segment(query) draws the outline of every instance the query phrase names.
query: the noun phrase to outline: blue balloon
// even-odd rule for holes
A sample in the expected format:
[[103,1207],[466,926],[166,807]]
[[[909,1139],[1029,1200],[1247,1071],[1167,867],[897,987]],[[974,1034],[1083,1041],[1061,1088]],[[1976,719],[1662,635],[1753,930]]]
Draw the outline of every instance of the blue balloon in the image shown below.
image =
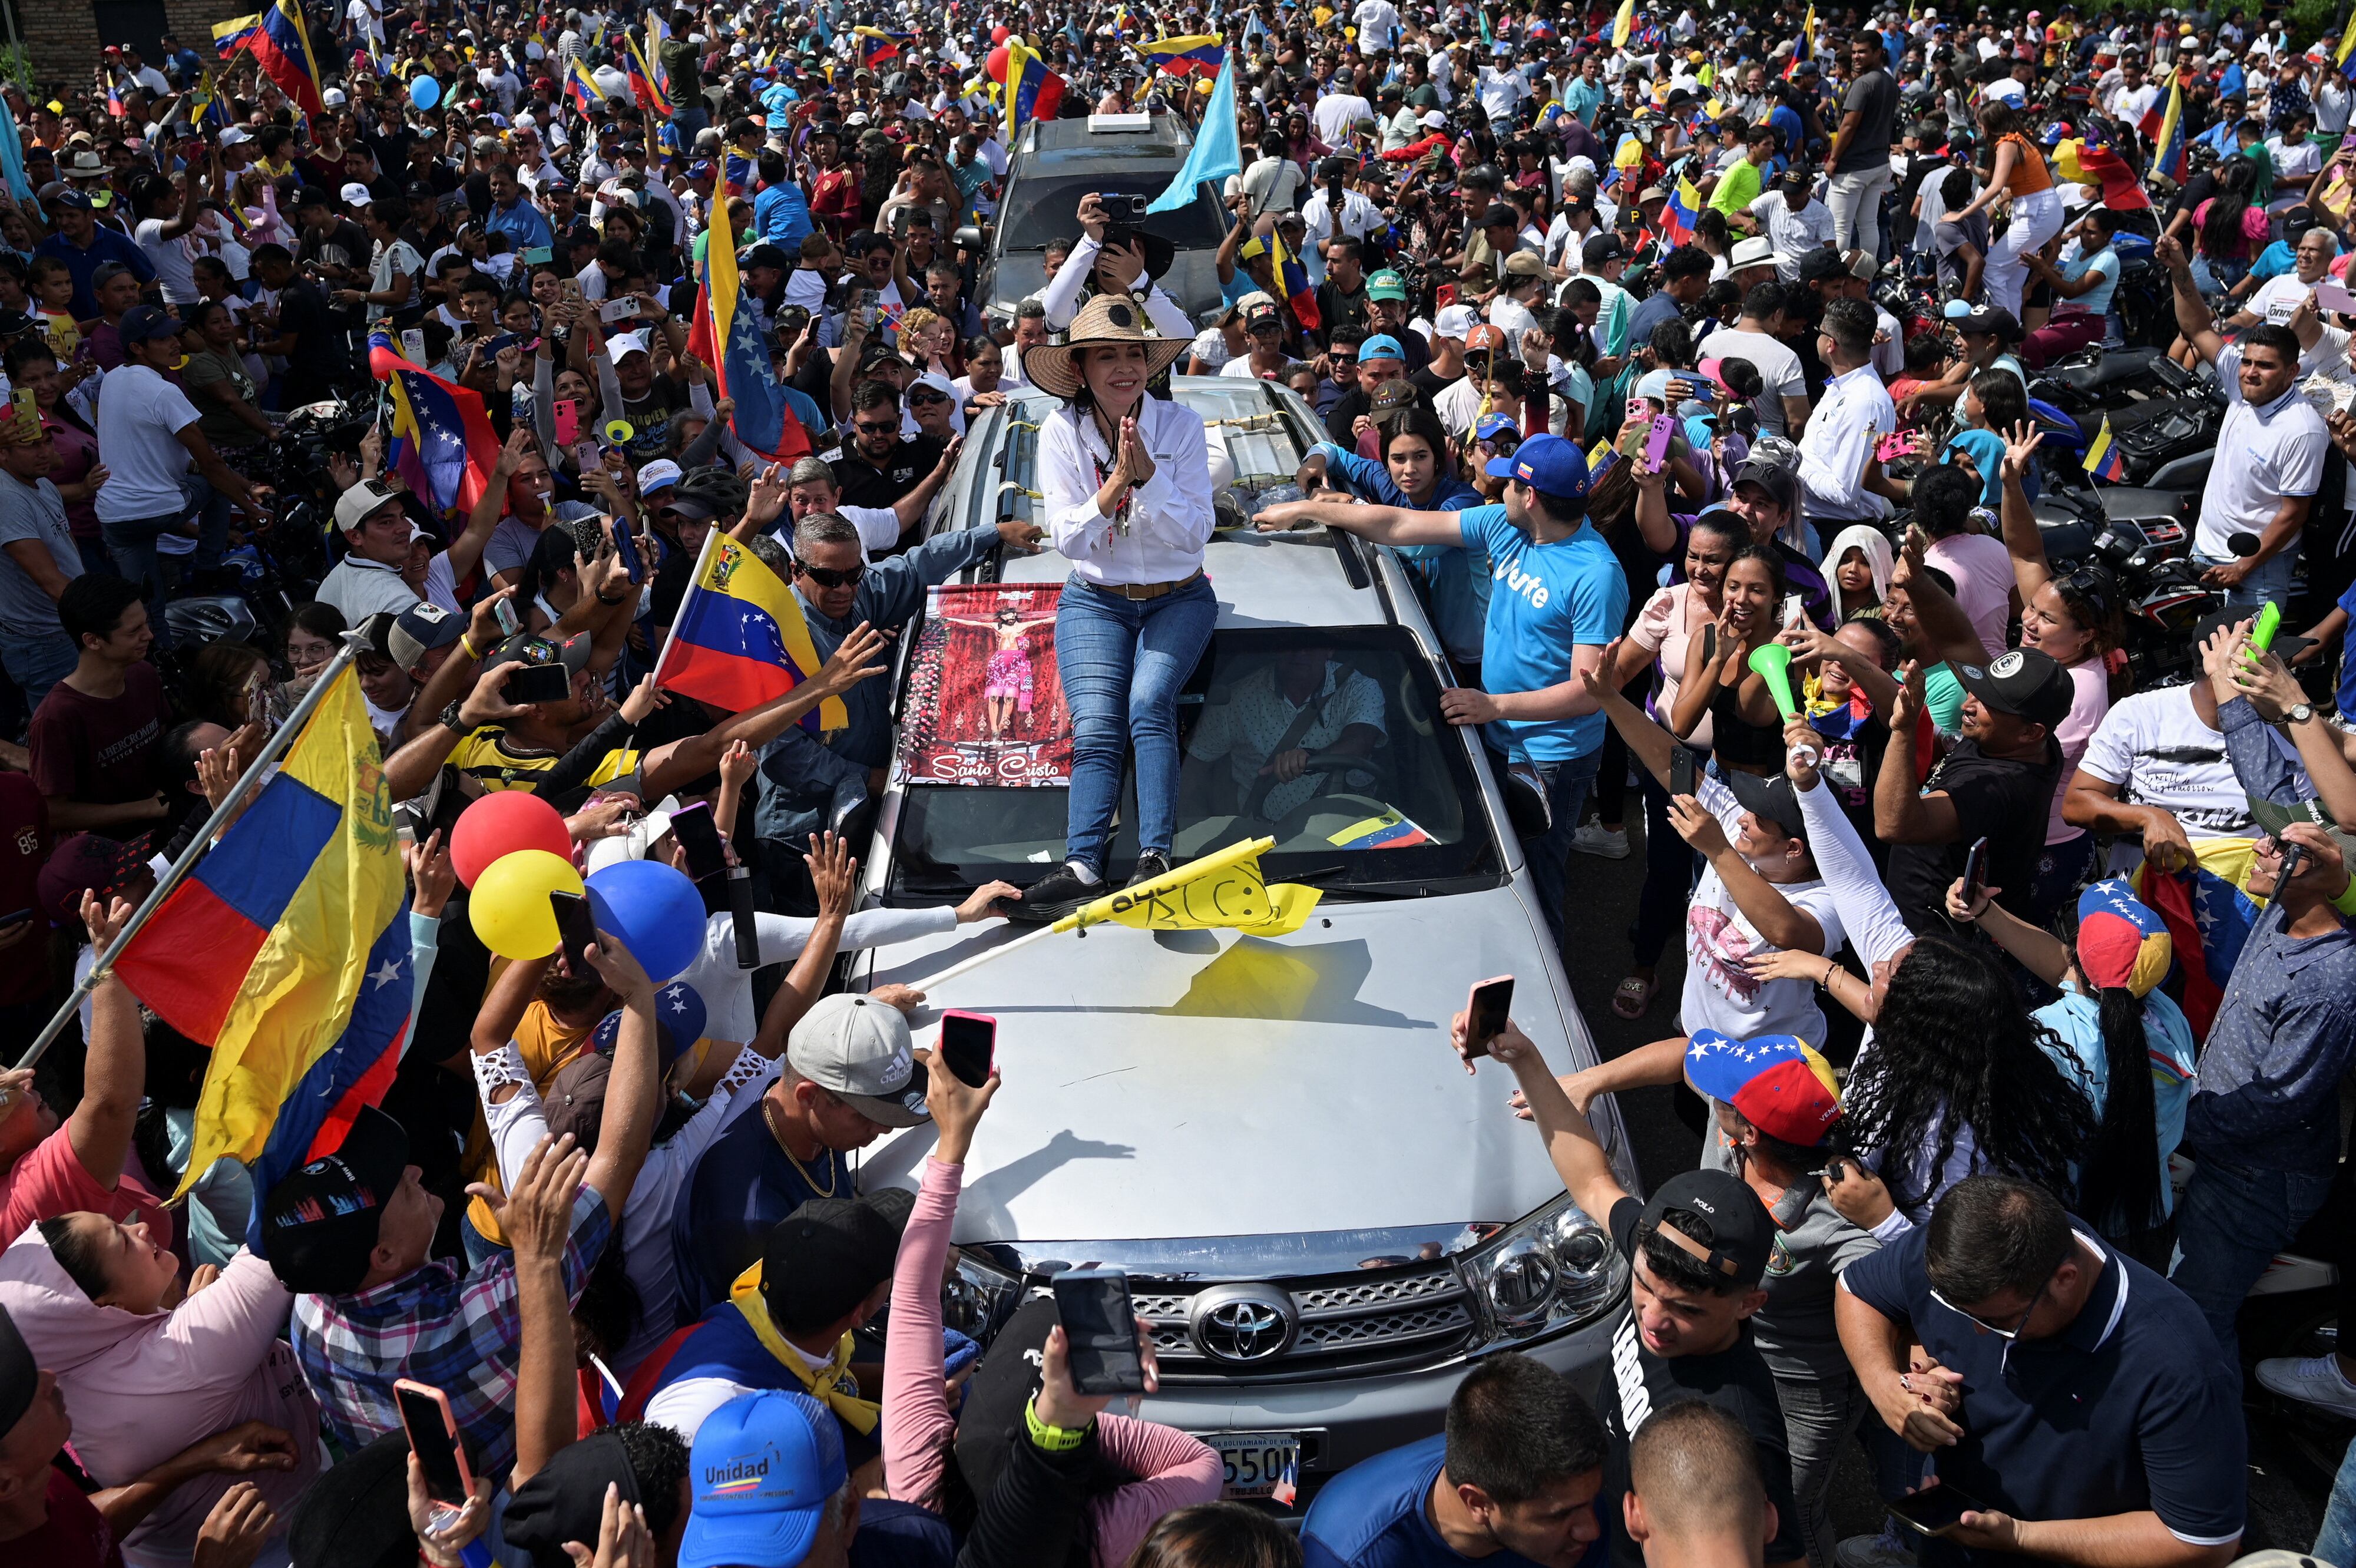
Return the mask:
[[438,80],[429,75],[422,75],[413,80],[410,86],[410,93],[413,105],[421,111],[430,111],[440,100],[442,90]]
[[665,985],[686,970],[703,949],[707,916],[701,893],[687,875],[668,865],[650,861],[623,861],[595,873],[585,884],[596,928],[617,938],[658,986]]

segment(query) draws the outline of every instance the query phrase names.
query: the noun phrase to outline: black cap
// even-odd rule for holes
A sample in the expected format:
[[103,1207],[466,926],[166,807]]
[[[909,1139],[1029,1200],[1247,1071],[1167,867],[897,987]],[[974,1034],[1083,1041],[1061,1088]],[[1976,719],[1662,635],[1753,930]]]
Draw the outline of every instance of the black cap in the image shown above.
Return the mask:
[[418,1552],[408,1515],[406,1468],[410,1449],[405,1433],[397,1427],[358,1450],[341,1462],[322,1468],[292,1510],[286,1536],[287,1555],[294,1568],[414,1568]]
[[1519,220],[1515,209],[1509,205],[1502,202],[1493,202],[1484,210],[1481,219],[1481,226],[1485,227],[1502,224],[1518,227]]
[[368,1273],[369,1256],[378,1240],[381,1210],[393,1196],[408,1164],[408,1138],[400,1122],[378,1109],[363,1108],[336,1153],[313,1161],[280,1181],[265,1195],[262,1231],[268,1257],[280,1281],[292,1291],[332,1294],[352,1293]]
[[602,1524],[604,1497],[609,1484],[617,1487],[624,1504],[635,1505],[644,1501],[622,1440],[609,1430],[585,1436],[559,1450],[512,1495],[503,1519],[502,1532],[507,1541],[541,1563],[562,1561],[566,1541],[595,1542]]
[[[1692,1170],[1670,1177],[1655,1192],[1644,1209],[1638,1228],[1638,1240],[1655,1232],[1712,1273],[1753,1288],[1762,1281],[1771,1254],[1772,1223],[1764,1206],[1741,1178],[1723,1170]],[[1674,1208],[1697,1216],[1712,1234],[1708,1244],[1662,1222],[1665,1211]]]
[[767,267],[781,271],[792,271],[792,263],[782,249],[774,243],[763,242],[753,247],[746,255],[744,264],[746,268]]
[[1829,247],[1816,246],[1806,252],[1798,262],[1797,274],[1800,281],[1826,281],[1847,275],[1848,270],[1839,252]]
[[1614,233],[1599,233],[1590,235],[1582,244],[1581,254],[1583,265],[1592,268],[1626,256],[1628,252]]
[[1783,829],[1789,835],[1805,839],[1805,820],[1789,779],[1782,775],[1758,776],[1730,768],[1720,776],[1740,804],[1749,812]]
[[0,1437],[4,1437],[28,1411],[37,1392],[39,1372],[36,1358],[4,1307],[0,1309]]
[[1992,336],[2004,342],[2018,341],[2022,336],[2019,321],[2010,312],[1999,307],[1981,305],[1960,316],[1953,316],[1946,318],[1961,332],[1966,335]]
[[430,180],[411,180],[405,188],[406,195],[410,199],[436,199],[439,194]]
[[817,1198],[808,1200],[771,1230],[764,1249],[761,1290],[779,1324],[816,1328],[847,1317],[877,1284],[892,1277],[899,1245],[899,1230],[884,1207],[867,1197],[855,1199]]
[[2075,692],[2067,670],[2051,656],[2036,649],[2014,649],[2001,653],[1984,667],[1967,664],[1954,665],[1961,684],[1987,707],[2054,729],[2071,711]]

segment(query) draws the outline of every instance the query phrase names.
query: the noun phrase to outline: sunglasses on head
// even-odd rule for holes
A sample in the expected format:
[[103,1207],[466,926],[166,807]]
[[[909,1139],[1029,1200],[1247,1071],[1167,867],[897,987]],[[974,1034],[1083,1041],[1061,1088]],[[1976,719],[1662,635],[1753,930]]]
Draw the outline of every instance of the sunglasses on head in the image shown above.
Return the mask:
[[862,581],[868,568],[865,564],[841,570],[820,568],[797,563],[796,571],[825,588],[838,588],[855,585]]

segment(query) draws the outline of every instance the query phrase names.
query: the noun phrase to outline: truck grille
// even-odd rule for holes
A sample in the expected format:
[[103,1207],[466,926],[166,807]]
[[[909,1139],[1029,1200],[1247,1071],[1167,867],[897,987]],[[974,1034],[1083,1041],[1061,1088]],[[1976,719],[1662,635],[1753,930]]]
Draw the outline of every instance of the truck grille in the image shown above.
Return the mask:
[[1151,1326],[1163,1380],[1173,1383],[1287,1381],[1365,1375],[1411,1369],[1444,1359],[1472,1341],[1477,1328],[1469,1294],[1451,1262],[1435,1262],[1398,1269],[1267,1282],[1266,1295],[1288,1303],[1294,1326],[1281,1352],[1240,1365],[1210,1353],[1195,1323],[1197,1297],[1225,1287],[1188,1283],[1160,1284],[1140,1280],[1133,1289],[1134,1308]]

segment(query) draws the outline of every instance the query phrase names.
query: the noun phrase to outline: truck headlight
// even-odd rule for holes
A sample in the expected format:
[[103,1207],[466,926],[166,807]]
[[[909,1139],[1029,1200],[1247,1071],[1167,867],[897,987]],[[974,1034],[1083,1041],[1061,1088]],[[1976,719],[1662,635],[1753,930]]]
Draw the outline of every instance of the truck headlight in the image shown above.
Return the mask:
[[1626,1264],[1608,1234],[1566,1194],[1498,1233],[1460,1264],[1492,1337],[1523,1338],[1588,1320],[1612,1305],[1625,1286]]
[[955,1275],[943,1288],[943,1324],[986,1343],[1020,1305],[1022,1279],[999,1267],[977,1248],[959,1248]]

